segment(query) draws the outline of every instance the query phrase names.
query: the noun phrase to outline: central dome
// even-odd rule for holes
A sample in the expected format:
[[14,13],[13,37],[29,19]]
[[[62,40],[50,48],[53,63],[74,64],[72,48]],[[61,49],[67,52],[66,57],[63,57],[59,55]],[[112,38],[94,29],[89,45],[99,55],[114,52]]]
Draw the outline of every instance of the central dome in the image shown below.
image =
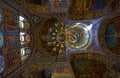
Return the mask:
[[80,24],[76,24],[78,23],[74,24],[73,24],[68,27],[66,31],[66,38],[67,42],[66,40],[68,46],[72,47],[73,48],[80,48],[78,49],[83,48],[88,44],[90,36],[89,31],[84,25]]

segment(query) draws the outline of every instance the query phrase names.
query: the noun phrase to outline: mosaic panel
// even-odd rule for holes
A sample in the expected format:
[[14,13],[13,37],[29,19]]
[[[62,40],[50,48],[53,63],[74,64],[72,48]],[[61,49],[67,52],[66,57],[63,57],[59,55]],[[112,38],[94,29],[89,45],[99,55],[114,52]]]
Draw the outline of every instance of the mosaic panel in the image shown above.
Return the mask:
[[[110,17],[104,20],[103,21],[101,24],[99,31],[99,37],[98,35],[99,39],[99,42],[103,50],[107,52],[112,52],[116,54],[120,54],[119,51],[120,51],[119,47],[120,45],[119,41],[120,43],[120,36],[119,38],[120,31],[119,33],[120,25],[119,27],[120,22],[119,21],[120,17],[118,16],[115,16],[111,17],[110,19]],[[103,30],[102,32],[100,31]],[[104,39],[103,37],[104,35]]]

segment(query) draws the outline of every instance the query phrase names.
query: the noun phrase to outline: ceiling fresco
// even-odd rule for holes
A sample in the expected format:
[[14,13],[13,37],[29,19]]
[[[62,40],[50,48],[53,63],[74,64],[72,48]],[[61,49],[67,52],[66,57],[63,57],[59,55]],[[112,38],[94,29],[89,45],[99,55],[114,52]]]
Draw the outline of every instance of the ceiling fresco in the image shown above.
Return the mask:
[[73,48],[79,48],[80,49],[85,47],[89,41],[90,35],[89,31],[86,27],[81,24],[77,24],[73,25],[69,26],[70,27],[66,29],[66,36],[68,43],[65,44]]
[[[84,23],[83,24],[81,20],[80,23],[76,21],[76,23],[72,23],[71,25],[71,23],[66,25],[66,23],[64,22],[57,22],[59,21],[55,18],[51,19],[49,19],[44,21],[44,22],[40,24],[40,26],[35,29],[36,33],[35,31],[36,40],[35,38],[36,43],[35,43],[37,48],[38,47],[40,51],[46,54],[46,53],[51,55],[54,56],[58,55],[59,54],[65,53],[69,54],[71,51],[76,52],[76,50],[79,50],[79,52],[85,50],[90,50],[92,51],[98,47],[94,48],[91,48],[95,46],[93,45],[97,45],[92,42],[94,42],[93,39],[92,35],[94,34],[92,29],[94,25],[93,24],[92,22],[88,25]],[[92,47],[89,46],[91,45]]]
[[[98,37],[97,37],[99,25],[103,19],[104,18],[97,18],[99,19],[87,20],[80,20],[82,21],[78,20],[66,20],[65,24],[66,34],[66,39],[67,37],[66,42],[66,53],[67,55],[75,53],[84,53],[82,52],[87,53],[101,53],[101,49],[100,51],[101,48],[98,42]],[[69,43],[69,38],[70,40],[69,36],[72,32],[73,33],[73,30],[74,30],[74,34],[71,35],[76,35],[73,37],[72,38],[72,39],[77,40],[77,39],[79,40],[78,36],[79,38],[79,35],[76,36],[77,32],[78,33],[81,32],[80,33],[83,32],[84,36],[85,37],[80,38],[81,45],[80,43],[80,45],[78,44],[74,44],[75,45],[83,46],[80,48],[71,47],[71,43],[70,45],[68,45]],[[74,26],[79,26],[77,27],[82,26],[82,28],[86,30],[87,31],[80,31],[79,29],[79,32],[78,31],[78,27],[75,31],[75,29],[69,30],[71,29],[69,28],[73,27],[74,29]],[[77,38],[75,39],[74,37],[75,37]],[[73,42],[72,44],[73,46]],[[67,31],[68,30],[70,31]]]
[[2,0],[0,3],[0,78],[120,78],[120,34],[120,1],[118,0],[9,0]]
[[58,63],[57,63],[55,68],[52,74],[52,78],[74,78],[73,72],[69,63],[64,63],[60,62]]
[[24,8],[25,7],[28,11],[30,13],[33,15],[38,15],[36,16],[44,17],[48,18],[49,14],[51,16],[50,14],[57,13],[67,13],[67,18],[71,19],[75,19],[76,21],[76,19],[81,20],[91,19],[101,17],[101,16],[109,14],[109,13],[118,11],[120,7],[119,6],[119,0],[93,0],[89,1],[85,0],[44,0],[46,1],[41,0],[40,3],[42,4],[36,4],[33,0],[32,2],[28,0],[16,0],[21,6],[22,4]]
[[51,12],[67,12],[69,3],[69,0],[49,0],[50,4],[51,2],[52,7]]
[[28,19],[24,18],[24,16],[22,17],[18,12],[18,11],[10,7],[7,6],[9,5],[4,5],[4,3],[0,2],[1,5],[0,6],[1,9],[0,14],[0,20],[1,18],[0,27],[0,77],[4,78],[8,76],[10,74],[12,75],[13,72],[16,71],[26,64],[30,58],[32,53],[31,50],[32,52],[32,45],[33,47],[32,43],[31,28]]
[[[107,52],[106,50],[107,50],[116,54],[119,54],[120,48],[119,50],[120,42],[119,32],[120,33],[119,31],[120,27],[119,28],[120,21],[119,23],[120,16],[114,16],[116,17],[107,18],[102,22],[100,27],[99,30],[99,34],[98,38],[99,36],[99,41],[101,46],[103,49],[104,50]],[[101,32],[102,29],[104,32]],[[103,37],[104,35],[104,39]]]
[[[83,0],[71,0],[70,2],[69,9],[68,14],[69,12],[69,18],[72,19],[80,19],[84,20],[88,19],[97,18],[107,14],[112,11],[113,13],[116,9],[116,7],[119,7],[119,2],[118,0],[113,1],[107,0],[89,0],[91,1]],[[116,3],[117,1],[118,3]]]
[[51,72],[52,69],[50,69],[53,65],[53,64],[45,62],[41,62],[40,64],[40,62],[36,64],[32,64],[31,66],[30,73],[30,75],[31,73],[30,78],[41,78],[39,77],[46,78],[50,78],[52,74],[52,70]]
[[[41,0],[40,1],[26,0],[16,0],[19,4],[25,6],[23,7],[27,7],[26,8],[30,13],[34,15],[46,13],[46,11],[50,9],[51,8],[49,2],[48,4],[48,0],[43,0],[45,1]],[[48,6],[50,7],[47,7]],[[31,9],[30,10],[30,8],[31,8]]]
[[[115,63],[115,60],[111,59],[110,61],[110,58],[100,54],[89,54],[91,53],[85,54],[86,53],[82,54],[74,54],[69,57],[71,61],[71,66],[72,66],[75,77],[76,78],[92,78],[90,77],[95,78],[93,77],[98,78],[100,77],[105,78],[113,77],[113,75],[111,71],[115,71],[114,68],[114,64],[112,68],[111,67],[112,64],[110,63]],[[116,68],[118,68],[117,66]]]
[[[109,72],[105,66],[104,64],[91,60],[88,60],[83,59],[79,60],[76,60],[72,62],[71,63],[71,64],[73,68],[74,73],[76,78],[106,78],[110,77],[108,74]],[[75,73],[78,72],[80,73]]]
[[56,20],[58,19],[54,18],[52,19],[44,20],[46,21],[42,23],[40,27],[36,28],[36,34],[35,32],[36,36],[36,44],[40,50],[44,52],[54,56],[58,55],[58,52],[64,52],[65,50],[64,43],[65,45],[65,36],[64,31],[65,33],[64,27],[64,23],[61,22],[61,23]]

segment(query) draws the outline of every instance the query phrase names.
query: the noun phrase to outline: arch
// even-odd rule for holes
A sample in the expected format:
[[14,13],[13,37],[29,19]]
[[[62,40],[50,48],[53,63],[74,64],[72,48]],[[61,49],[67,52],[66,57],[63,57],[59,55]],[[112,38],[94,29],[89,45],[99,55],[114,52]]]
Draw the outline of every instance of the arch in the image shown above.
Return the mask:
[[27,59],[29,56],[30,58],[32,45],[31,42],[32,40],[31,35],[32,37],[30,30],[30,24],[28,20],[24,17],[23,16],[19,16],[19,22],[20,32],[20,36],[21,50],[21,58],[23,61]]
[[[1,50],[2,50],[2,55],[4,58],[5,66],[4,70],[1,75],[3,77],[7,77],[11,75],[17,71],[20,71],[17,69],[19,69],[26,64],[27,64],[27,63],[30,59],[32,55],[33,54],[31,52],[30,57],[25,61],[24,62],[23,64],[21,58],[21,52],[20,54],[21,49],[20,38],[20,28],[18,22],[19,24],[19,13],[20,15],[19,11],[12,7],[10,7],[12,6],[8,4],[1,1],[0,4],[1,4],[0,7],[2,11],[2,19],[1,23],[0,30],[2,30],[3,33],[4,31],[3,36],[4,44]],[[28,53],[29,53],[28,47],[26,48],[25,46],[25,52]],[[29,38],[28,34],[25,38],[26,39],[28,39]],[[32,49],[31,51],[32,52],[33,48],[32,45],[30,46]],[[30,34],[33,33],[29,31]],[[31,40],[31,45],[32,43],[32,38]],[[32,25],[31,27],[33,27]]]
[[[75,54],[74,54],[69,57],[70,58],[70,62],[75,76],[75,78],[104,78],[111,77],[110,73],[111,75],[111,73],[107,68],[106,62],[107,60],[105,62],[105,57],[101,56],[103,55],[97,54],[84,54],[86,53],[82,54],[77,54],[79,53]],[[100,59],[104,58],[103,59],[103,60]]]
[[98,40],[101,47],[105,53],[119,54],[118,55],[120,54],[120,47],[119,49],[120,44],[120,40],[119,33],[120,35],[119,29],[120,29],[119,25],[120,21],[118,20],[120,20],[120,16],[119,15],[113,16],[105,18],[100,25],[98,33]]

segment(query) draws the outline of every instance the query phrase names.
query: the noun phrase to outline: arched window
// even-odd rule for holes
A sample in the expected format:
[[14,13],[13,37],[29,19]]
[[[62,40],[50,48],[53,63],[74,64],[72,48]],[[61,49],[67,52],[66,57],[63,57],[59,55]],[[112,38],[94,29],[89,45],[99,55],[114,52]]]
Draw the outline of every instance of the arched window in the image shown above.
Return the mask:
[[27,19],[22,16],[19,16],[19,22],[20,32],[20,36],[21,50],[21,60],[24,60],[28,58],[31,52],[30,51],[30,45],[29,47],[30,39],[30,35],[29,30],[30,32],[30,26],[28,25],[30,25]]
[[25,48],[21,48],[21,59],[24,60],[30,55],[30,48],[26,47],[28,48],[23,47]]

